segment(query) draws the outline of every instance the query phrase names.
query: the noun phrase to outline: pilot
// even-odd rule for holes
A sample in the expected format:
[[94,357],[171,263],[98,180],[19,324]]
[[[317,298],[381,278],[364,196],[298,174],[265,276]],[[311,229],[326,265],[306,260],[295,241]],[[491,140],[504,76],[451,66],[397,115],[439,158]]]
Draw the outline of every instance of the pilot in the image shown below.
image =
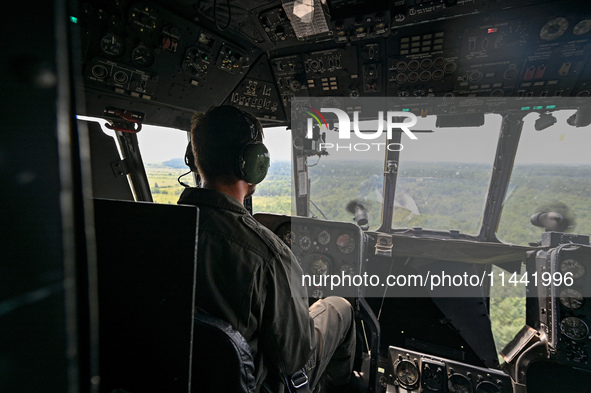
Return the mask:
[[243,201],[254,193],[257,184],[265,177],[269,164],[269,154],[262,141],[263,135],[262,126],[255,117],[232,106],[218,106],[203,114],[195,114],[191,123],[192,150],[202,183],[200,188],[186,188],[177,203],[199,206],[198,262],[196,304],[203,311],[228,322],[243,335],[250,347],[255,363],[257,393],[266,377],[288,381],[292,378],[302,381],[302,369],[307,374],[310,389],[316,392],[346,383],[351,375],[355,348],[354,312],[348,301],[339,297],[330,297],[320,300],[308,307],[307,289],[301,285],[302,270],[291,250],[272,232],[257,222],[243,206]]

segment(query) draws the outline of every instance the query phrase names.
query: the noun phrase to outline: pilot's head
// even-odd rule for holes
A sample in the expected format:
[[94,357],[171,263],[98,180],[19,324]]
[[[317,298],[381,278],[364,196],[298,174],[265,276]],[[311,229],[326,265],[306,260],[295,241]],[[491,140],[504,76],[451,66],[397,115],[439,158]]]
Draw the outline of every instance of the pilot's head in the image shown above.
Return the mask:
[[224,105],[225,106],[214,107],[205,113],[197,113],[193,116],[191,124],[191,134],[193,151],[196,166],[204,183],[213,183],[229,185],[242,180],[249,184],[249,196],[254,192],[255,185],[262,181],[268,170],[270,158],[268,151],[262,142],[263,132],[261,124],[254,116],[235,107]]

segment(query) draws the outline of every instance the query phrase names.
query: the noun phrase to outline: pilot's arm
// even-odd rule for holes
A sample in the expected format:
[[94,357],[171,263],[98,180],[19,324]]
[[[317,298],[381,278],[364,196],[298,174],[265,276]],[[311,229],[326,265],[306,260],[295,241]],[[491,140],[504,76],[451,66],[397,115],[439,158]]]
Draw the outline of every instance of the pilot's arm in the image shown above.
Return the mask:
[[268,268],[266,280],[266,289],[261,338],[262,349],[267,367],[283,375],[290,375],[303,368],[316,347],[316,340],[313,319],[309,316],[308,307],[307,288],[302,285],[301,277],[303,273],[299,264],[289,249],[285,249]]

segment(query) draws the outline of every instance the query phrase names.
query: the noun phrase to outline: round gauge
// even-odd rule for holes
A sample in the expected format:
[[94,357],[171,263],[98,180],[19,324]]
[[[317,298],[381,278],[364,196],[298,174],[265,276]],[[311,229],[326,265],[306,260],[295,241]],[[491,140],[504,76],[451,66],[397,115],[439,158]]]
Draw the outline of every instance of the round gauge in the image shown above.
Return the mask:
[[294,233],[291,231],[287,231],[282,237],[283,242],[289,247],[291,248],[296,238]]
[[561,291],[559,297],[560,295],[560,302],[566,307],[574,310],[579,308],[583,305],[584,301],[582,294],[578,291],[572,288],[568,288]]
[[125,49],[125,45],[122,38],[118,36],[113,33],[108,33],[102,37],[100,43],[100,48],[103,53],[109,56],[115,57],[119,57],[124,53]]
[[149,67],[154,63],[155,59],[155,54],[153,50],[143,45],[140,45],[134,49],[131,54],[132,60],[137,67],[141,68],[145,68]]
[[567,317],[561,321],[560,325],[562,333],[566,336],[574,340],[581,340],[587,337],[589,331],[587,326],[584,321],[578,318],[574,317]]
[[464,376],[460,374],[454,374],[449,378],[448,383],[448,391],[451,393],[472,393],[472,386],[469,380]]
[[355,239],[351,236],[348,234],[342,234],[336,239],[337,248],[341,253],[346,254],[350,254],[355,248]]
[[428,391],[437,392],[443,391],[444,387],[442,378],[442,374],[440,372],[434,371],[427,364],[423,369],[423,374],[421,379],[423,387],[423,391],[428,390]]
[[325,230],[323,230],[323,231],[319,233],[317,239],[319,244],[323,245],[327,245],[330,241],[331,237],[329,233]]
[[311,260],[308,268],[310,273],[314,275],[323,275],[327,274],[328,270],[328,265],[320,256],[316,256],[312,258],[311,259]]
[[572,273],[572,279],[576,279],[580,278],[584,276],[586,271],[584,265],[580,262],[576,260],[572,259],[567,259],[562,261],[560,265],[560,269],[563,275],[566,273]]
[[346,275],[353,275],[354,271],[354,269],[351,265],[347,264],[342,264],[340,268],[341,272],[342,272]]
[[560,17],[554,19],[547,22],[543,27],[540,32],[540,36],[543,40],[547,40],[547,41],[556,39],[563,35],[566,31],[568,29],[569,23],[567,19]]
[[309,250],[312,244],[312,241],[310,237],[308,236],[303,236],[299,239],[298,243],[299,247],[303,250],[305,251]]
[[412,389],[416,385],[419,380],[419,371],[415,363],[409,360],[402,360],[395,365],[394,373],[397,380],[404,388],[408,389]]
[[501,389],[493,383],[485,381],[479,384],[476,389],[476,393],[501,393]]
[[588,33],[591,29],[591,19],[586,19],[581,21],[574,27],[573,31],[575,35],[582,35]]
[[510,48],[518,48],[526,44],[528,39],[528,33],[526,28],[519,24],[517,25],[513,25],[501,30],[497,36],[493,43],[494,49],[497,50],[501,48],[505,49]]

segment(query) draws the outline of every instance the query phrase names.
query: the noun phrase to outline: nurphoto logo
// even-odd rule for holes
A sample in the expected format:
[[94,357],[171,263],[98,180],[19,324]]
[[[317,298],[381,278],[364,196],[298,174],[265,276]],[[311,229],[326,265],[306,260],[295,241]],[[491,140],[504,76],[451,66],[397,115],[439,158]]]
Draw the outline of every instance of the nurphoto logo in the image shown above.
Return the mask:
[[[328,124],[322,113],[332,113],[336,115],[338,120],[338,124],[339,140],[346,140],[351,139],[351,124],[354,133],[359,138],[365,140],[373,140],[378,138],[383,134],[385,125],[388,140],[392,139],[393,130],[400,130],[406,134],[409,138],[414,140],[418,139],[410,129],[417,124],[417,118],[412,112],[388,111],[384,117],[384,111],[379,111],[377,117],[378,128],[374,131],[361,130],[359,126],[359,111],[353,111],[353,121],[351,121],[348,113],[343,110],[335,108],[321,108],[320,111],[310,107],[305,106],[306,114],[312,116],[307,121],[307,131],[306,138],[313,139],[313,120],[315,120],[321,129],[329,130]],[[338,144],[322,142],[319,148],[326,149],[346,150],[353,151],[367,151],[375,147],[378,151],[384,146],[391,151],[399,151],[403,149],[403,145],[399,143],[372,143]]]

